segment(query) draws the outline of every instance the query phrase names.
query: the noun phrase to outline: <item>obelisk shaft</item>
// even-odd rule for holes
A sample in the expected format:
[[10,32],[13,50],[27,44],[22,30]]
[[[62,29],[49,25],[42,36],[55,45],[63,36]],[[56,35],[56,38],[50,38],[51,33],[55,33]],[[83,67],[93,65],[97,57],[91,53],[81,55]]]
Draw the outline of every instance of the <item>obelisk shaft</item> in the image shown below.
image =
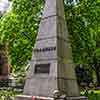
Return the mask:
[[45,96],[49,97],[48,96],[52,97],[53,95],[53,91],[55,90],[59,90],[62,94],[66,94],[68,96],[79,96],[79,92],[76,79],[74,68],[72,61],[71,48],[68,39],[68,33],[65,21],[64,12],[64,7],[63,0],[46,0],[45,6],[43,12],[43,14],[39,28],[39,31],[37,36],[35,45],[33,51],[31,66],[28,72],[28,73],[24,90],[24,94],[27,95]]

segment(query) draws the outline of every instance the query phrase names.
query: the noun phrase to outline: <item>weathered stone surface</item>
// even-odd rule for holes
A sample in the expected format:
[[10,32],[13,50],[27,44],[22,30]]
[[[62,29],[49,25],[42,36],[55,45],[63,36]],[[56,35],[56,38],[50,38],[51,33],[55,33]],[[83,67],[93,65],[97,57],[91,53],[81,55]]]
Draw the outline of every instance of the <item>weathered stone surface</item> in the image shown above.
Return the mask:
[[[77,97],[81,94],[79,94],[79,90],[76,79],[74,68],[72,61],[71,47],[70,46],[68,38],[68,32],[65,21],[64,9],[63,0],[46,0],[45,7],[44,6],[43,16],[39,27],[39,31],[37,36],[35,45],[33,51],[32,59],[31,63],[31,67],[29,68],[24,89],[24,95],[49,97],[53,98],[53,94],[55,90],[59,90],[61,94],[66,94],[67,97]],[[49,65],[48,69],[47,69],[48,71],[44,73],[43,69],[43,65]],[[78,98],[76,99],[70,98],[67,100],[82,100]],[[22,98],[20,99],[15,99],[18,100],[31,100],[28,98],[29,99],[24,99]],[[38,64],[40,68],[36,69],[36,67]],[[37,69],[38,71],[38,72],[36,71]],[[41,71],[42,69],[42,73]]]
[[64,12],[63,1],[61,0],[46,0],[46,3],[44,8],[43,17],[41,18],[46,18],[47,17],[56,15],[64,18]]
[[[74,70],[74,65],[73,67],[72,61],[71,48],[68,39],[68,33],[65,21],[64,15],[64,11],[63,0],[46,0],[46,3],[44,8],[43,15],[40,25],[39,30],[36,41],[33,51],[32,61],[31,62],[31,66],[28,73],[24,90],[24,94],[27,95],[49,96],[52,97],[53,95],[53,91],[58,89],[59,90],[63,93],[64,93],[68,96],[79,96],[79,90],[77,84],[76,78]],[[50,65],[50,69],[47,70],[49,70],[48,73],[36,73],[35,71],[37,63],[38,64],[42,65],[38,68],[43,68],[42,67],[43,64],[48,64]],[[51,49],[54,48],[56,49]],[[40,70],[42,69],[38,69]]]
[[[25,84],[30,88],[27,88],[29,89],[25,88],[26,90],[24,92],[25,95],[31,95],[35,94],[33,95],[38,96],[39,95],[40,96],[44,96],[44,97],[48,96],[49,97],[53,96],[53,91],[57,89],[58,88],[57,85],[57,78],[55,78],[51,77],[51,78],[46,76],[42,77],[38,77],[38,76],[35,78],[31,79],[27,79],[27,83]],[[30,87],[30,84],[33,85],[35,85]],[[42,82],[44,84],[39,84]]]
[[44,39],[46,39],[54,37],[57,35],[56,32],[56,27],[57,29],[56,24],[58,22],[54,21],[58,18],[55,16],[53,17],[49,17],[45,19],[41,20],[40,24],[39,28],[40,27],[39,29],[39,33],[37,37],[37,40]]

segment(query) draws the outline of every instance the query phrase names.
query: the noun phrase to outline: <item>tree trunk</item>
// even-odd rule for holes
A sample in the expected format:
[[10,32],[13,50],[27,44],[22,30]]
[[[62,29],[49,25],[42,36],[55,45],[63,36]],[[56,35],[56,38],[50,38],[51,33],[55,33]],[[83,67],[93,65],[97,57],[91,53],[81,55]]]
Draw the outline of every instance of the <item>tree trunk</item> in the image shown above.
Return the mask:
[[100,70],[99,66],[96,66],[95,69],[96,73],[97,81],[98,86],[100,86]]

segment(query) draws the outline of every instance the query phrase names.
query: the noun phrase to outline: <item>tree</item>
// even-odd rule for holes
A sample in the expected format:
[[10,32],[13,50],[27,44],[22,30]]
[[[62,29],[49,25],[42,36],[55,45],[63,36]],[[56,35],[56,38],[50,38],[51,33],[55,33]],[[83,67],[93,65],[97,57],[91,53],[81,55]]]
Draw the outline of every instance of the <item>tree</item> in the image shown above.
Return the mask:
[[79,85],[81,85],[81,83],[87,83],[87,85],[88,85],[93,82],[93,78],[92,73],[93,73],[91,69],[88,67],[86,66],[88,65],[84,65],[80,64],[81,65],[77,65],[75,68],[77,79]]
[[9,57],[9,61],[13,67],[13,71],[17,71],[22,69],[24,68],[20,66],[25,66],[27,62],[27,61],[31,59],[32,52],[32,48],[33,48],[36,35],[39,21],[41,13],[41,10],[40,12],[42,2],[39,0],[35,1],[37,0],[12,0],[12,10],[8,12],[2,17],[0,21],[1,21],[0,26],[0,36],[1,34],[0,41],[1,43],[5,43],[7,45],[8,49]]
[[99,40],[100,42],[100,22],[99,24],[100,18],[99,19],[100,13],[100,11],[99,0],[95,1],[91,0],[82,0],[78,2],[77,5],[69,5],[71,6],[65,5],[66,19],[68,20],[66,20],[68,25],[68,29],[70,34],[70,38],[72,46],[73,56],[74,63],[79,64],[88,64],[88,67],[95,70],[97,74],[98,83],[100,83],[100,75],[98,74],[99,72],[99,65],[100,65],[99,63],[100,59],[99,61],[100,55],[100,48],[97,48],[97,44],[100,43]]
[[[10,62],[13,67],[14,70],[17,71],[23,69],[27,61],[31,59],[32,52],[32,48],[34,45],[34,43],[38,27],[41,16],[41,14],[42,10],[40,10],[43,6],[43,0],[11,0],[12,2],[12,10],[7,13],[1,18],[0,29],[0,35],[1,35],[0,39],[1,43],[6,43],[7,47],[8,45],[8,50]],[[69,4],[68,2],[66,3],[67,0],[65,0],[65,7],[66,21],[68,26],[68,30],[70,35],[70,40],[72,48],[73,55],[73,59],[75,64],[84,64],[88,65],[89,68],[93,69],[98,73],[99,65],[100,49],[97,45],[100,43],[100,22],[99,24],[100,19],[99,14],[100,16],[100,11],[99,0],[94,1],[92,0],[82,0],[80,1],[78,0],[74,3]],[[98,79],[98,83],[100,75],[99,74],[97,75]]]

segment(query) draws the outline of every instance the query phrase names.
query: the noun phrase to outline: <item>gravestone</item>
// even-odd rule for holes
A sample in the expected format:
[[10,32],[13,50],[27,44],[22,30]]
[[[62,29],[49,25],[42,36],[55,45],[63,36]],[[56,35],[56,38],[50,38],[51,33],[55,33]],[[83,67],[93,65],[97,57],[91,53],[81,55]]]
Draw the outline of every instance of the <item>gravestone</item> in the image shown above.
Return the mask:
[[[79,89],[77,84],[76,77],[72,60],[71,48],[69,42],[68,35],[68,31],[66,25],[64,11],[64,7],[63,0],[45,0],[45,5],[43,11],[43,15],[40,23],[39,30],[36,40],[35,46],[34,46],[32,58],[31,65],[28,72],[24,89],[24,96],[20,96],[16,97],[16,100],[30,100],[31,96],[50,97],[52,98],[53,96],[53,92],[56,90],[58,90],[62,96],[62,94],[64,94],[68,97],[79,97]],[[77,100],[81,100],[79,99],[74,99]]]

